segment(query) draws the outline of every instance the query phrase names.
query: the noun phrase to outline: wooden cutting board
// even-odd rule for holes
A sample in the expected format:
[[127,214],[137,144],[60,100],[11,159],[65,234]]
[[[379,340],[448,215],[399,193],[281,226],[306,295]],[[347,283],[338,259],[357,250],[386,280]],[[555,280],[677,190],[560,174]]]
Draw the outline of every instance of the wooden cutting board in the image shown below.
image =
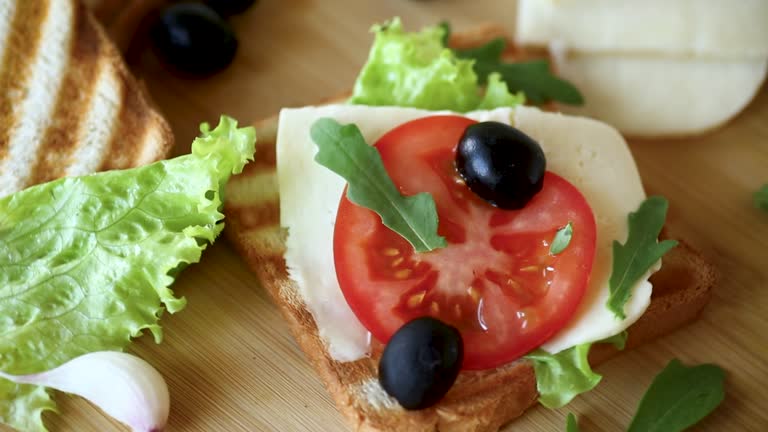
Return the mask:
[[[717,267],[721,276],[713,300],[699,321],[667,337],[616,358],[598,369],[605,377],[597,389],[556,412],[537,406],[506,431],[563,431],[567,412],[575,412],[585,432],[624,430],[649,382],[674,357],[689,363],[716,362],[728,371],[726,401],[695,430],[705,431],[768,431],[768,413],[765,409],[768,384],[768,214],[752,208],[751,193],[768,180],[768,88],[764,87],[750,107],[726,127],[697,139],[630,142],[647,188],[667,196],[671,203],[670,218],[685,238],[702,250]],[[290,335],[279,314],[248,269],[223,238],[205,253],[202,262],[186,270],[172,288],[189,300],[188,309],[162,320],[166,338],[161,346],[144,336],[131,349],[154,365],[167,379],[173,397],[168,431],[344,431],[344,423]],[[180,79],[165,70],[148,50],[133,54],[133,69],[143,78],[176,132],[179,153],[187,151],[201,121],[215,122],[222,112],[246,122],[274,113],[281,107],[306,105],[348,89],[365,59],[371,40],[367,30],[371,24],[399,14],[411,30],[447,18],[458,30],[491,20],[513,26],[515,2],[507,0],[457,1],[261,0],[255,8],[232,20],[242,43],[235,63],[223,73],[205,80]],[[105,432],[126,430],[80,399],[57,394],[61,414],[45,416],[51,431]]]

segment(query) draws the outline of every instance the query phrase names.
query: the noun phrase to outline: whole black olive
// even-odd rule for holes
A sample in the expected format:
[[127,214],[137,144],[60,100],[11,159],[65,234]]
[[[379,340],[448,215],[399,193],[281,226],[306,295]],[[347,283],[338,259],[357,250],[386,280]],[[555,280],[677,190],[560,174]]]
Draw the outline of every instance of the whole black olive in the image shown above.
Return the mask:
[[151,29],[150,34],[158,55],[169,64],[181,71],[195,75],[208,75],[226,68],[234,58],[238,45],[233,29],[223,18],[210,8],[202,4],[192,3],[178,3],[170,6],[163,10]]
[[379,364],[379,380],[386,392],[393,397],[406,409],[422,409],[437,403],[448,391],[456,380],[463,361],[463,341],[458,330],[431,317],[423,317],[411,321],[401,327],[392,337],[385,348]]
[[543,151],[538,143],[516,128],[499,122],[481,122],[468,126],[458,144],[456,159],[456,167],[461,176],[472,191],[491,204],[502,209],[520,209],[542,188],[546,162]]
[[222,16],[226,17],[239,14],[244,12],[254,4],[256,0],[205,0],[205,4],[213,9]]

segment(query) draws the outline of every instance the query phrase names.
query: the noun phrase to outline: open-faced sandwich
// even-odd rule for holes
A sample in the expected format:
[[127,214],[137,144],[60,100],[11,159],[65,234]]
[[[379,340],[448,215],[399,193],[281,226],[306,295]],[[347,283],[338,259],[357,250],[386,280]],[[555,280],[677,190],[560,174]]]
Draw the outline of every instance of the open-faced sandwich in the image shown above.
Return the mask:
[[326,105],[289,109],[258,123],[260,158],[228,184],[229,234],[282,311],[302,349],[323,380],[338,407],[354,430],[453,430],[494,431],[537,402],[557,408],[601,381],[591,367],[619,349],[658,337],[694,318],[708,301],[714,277],[710,265],[681,241],[660,241],[668,204],[661,196],[647,198],[631,153],[621,135],[608,125],[593,120],[567,116],[524,105],[525,100],[541,103],[554,99],[579,103],[579,92],[550,74],[546,62],[503,63],[517,54],[493,28],[449,37],[445,25],[407,34],[398,20],[375,27],[376,39],[368,61],[355,84],[351,98]]

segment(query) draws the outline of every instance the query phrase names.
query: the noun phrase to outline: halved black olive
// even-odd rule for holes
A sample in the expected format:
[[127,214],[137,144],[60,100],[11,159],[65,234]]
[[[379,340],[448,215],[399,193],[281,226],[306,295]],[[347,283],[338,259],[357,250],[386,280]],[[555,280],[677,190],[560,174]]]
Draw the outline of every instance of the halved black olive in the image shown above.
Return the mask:
[[473,192],[491,204],[502,209],[521,209],[542,188],[546,164],[545,156],[539,144],[527,135],[512,126],[497,122],[481,122],[468,126],[458,144],[456,159],[457,170],[468,186]]
[[151,29],[150,35],[158,54],[164,61],[181,71],[194,75],[208,75],[226,68],[232,61],[237,50],[238,42],[231,26],[218,14],[210,8],[202,4],[192,3],[178,3],[170,6],[163,10]]
[[244,12],[252,6],[255,2],[255,0],[205,0],[205,4],[209,6],[222,16],[226,17],[239,14]]
[[423,317],[411,321],[402,326],[392,337],[385,348],[379,364],[379,379],[383,388],[405,408],[411,410],[426,408],[435,404],[446,394],[456,380],[463,361],[463,341],[457,329],[431,317]]

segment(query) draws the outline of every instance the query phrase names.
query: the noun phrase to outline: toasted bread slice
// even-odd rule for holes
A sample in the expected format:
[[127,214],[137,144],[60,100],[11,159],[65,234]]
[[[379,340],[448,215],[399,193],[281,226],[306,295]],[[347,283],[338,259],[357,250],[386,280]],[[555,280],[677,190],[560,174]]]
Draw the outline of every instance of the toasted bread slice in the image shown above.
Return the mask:
[[[526,360],[520,360],[495,369],[479,371],[463,371],[443,400],[433,407],[418,411],[405,411],[376,385],[378,356],[349,363],[340,363],[330,358],[311,315],[298,294],[298,288],[288,275],[283,257],[285,234],[279,224],[279,202],[276,172],[275,143],[278,117],[274,116],[256,123],[259,136],[256,161],[247,166],[243,174],[230,180],[226,210],[228,219],[227,234],[279,307],[300,346],[322,379],[340,411],[355,431],[407,430],[412,431],[495,431],[535,404],[538,396],[532,364]],[[635,346],[669,332],[696,317],[709,299],[714,280],[713,269],[699,254],[683,242],[664,258],[664,268],[653,277],[654,291],[651,305],[643,317],[630,328],[628,346]],[[455,36],[453,42],[464,47],[475,46],[499,35],[498,29],[485,27],[471,33]],[[599,345],[593,349],[589,360],[596,365],[616,352],[611,347]],[[382,346],[374,346],[374,353],[380,353]],[[508,55],[519,56],[520,52],[511,50]]]
[[173,145],[173,136],[167,123],[151,105],[143,87],[131,76],[119,53],[88,9],[76,0],[16,0],[0,2],[0,120],[4,126],[0,132],[0,197],[30,186],[65,176],[80,175],[102,170],[126,168],[145,164],[167,157]]

